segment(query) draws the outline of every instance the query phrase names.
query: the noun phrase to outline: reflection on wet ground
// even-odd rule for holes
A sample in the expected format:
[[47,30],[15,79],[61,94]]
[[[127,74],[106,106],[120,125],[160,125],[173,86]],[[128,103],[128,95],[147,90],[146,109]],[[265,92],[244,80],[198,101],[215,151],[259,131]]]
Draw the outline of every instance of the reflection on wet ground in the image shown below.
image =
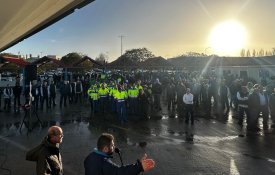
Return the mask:
[[[44,128],[53,125],[58,125],[63,126],[69,124],[83,124],[93,128],[97,130],[112,130],[113,127],[119,129],[120,125],[117,121],[115,116],[111,115],[97,116],[92,116],[86,111],[84,112],[80,110],[71,110],[67,111],[58,111],[54,113],[55,118],[50,118],[48,119],[43,116],[43,121],[41,126],[32,122],[32,126],[40,128]],[[246,125],[242,126],[237,125],[234,117],[235,113],[231,111],[227,116],[219,117],[221,116],[205,116],[204,113],[197,113],[196,123],[207,123],[207,125],[221,123],[233,128],[236,128],[238,133],[234,135],[220,138],[221,139],[227,139],[230,137],[243,137],[251,133],[246,133]],[[158,126],[158,128],[141,126],[135,129],[142,134],[148,134],[152,136],[165,135],[169,134],[175,136],[182,136],[188,134],[188,131],[192,133],[194,132],[194,129],[190,129],[186,127],[184,131],[176,131],[168,127],[168,125],[162,124]],[[178,117],[178,114],[173,112],[172,114],[168,113],[156,113],[145,120],[135,116],[128,116],[133,124],[137,122],[141,123],[147,123],[153,121],[161,123],[163,121],[172,120],[176,121],[180,124],[184,124],[184,118]],[[0,123],[0,133],[5,134],[5,133],[14,132],[18,131],[21,124],[20,116],[10,120],[4,121]],[[193,133],[194,137],[194,141],[205,142],[215,142],[214,140],[218,139],[218,137],[211,137],[195,135]],[[275,134],[270,125],[268,129],[263,129],[261,117],[259,121],[259,127],[262,129],[256,134],[261,135]],[[22,130],[26,129],[25,123],[22,124]]]
[[[117,120],[116,116],[110,114],[94,116],[90,114],[90,110],[86,105],[62,109],[56,109],[45,113],[39,112],[39,116],[42,121],[42,125],[37,124],[31,132],[28,132],[24,123],[22,127],[22,132],[19,131],[23,114],[16,116],[12,114],[1,113],[0,134],[0,154],[2,150],[9,154],[5,167],[11,168],[14,175],[25,167],[29,167],[30,171],[25,174],[32,174],[33,164],[28,162],[24,161],[24,157],[25,151],[39,143],[45,134],[48,127],[52,125],[59,125],[63,128],[65,137],[62,146],[66,174],[84,174],[82,165],[84,157],[89,153],[96,144],[97,137],[103,132],[109,132],[115,135],[117,145],[122,148],[126,160],[131,162],[145,152],[155,159],[157,163],[157,168],[148,174],[163,174],[167,175],[180,174],[210,174],[232,174],[251,174],[262,172],[253,168],[254,163],[258,165],[269,173],[273,173],[271,166],[274,166],[275,161],[275,152],[273,148],[275,146],[274,131],[270,126],[266,131],[261,127],[260,132],[254,133],[248,133],[246,130],[246,125],[242,126],[237,125],[237,120],[235,112],[231,111],[226,115],[219,115],[212,111],[215,115],[206,114],[204,111],[196,110],[195,126],[184,124],[184,118],[180,117],[176,112],[169,112],[164,109],[160,112],[152,113],[149,118],[142,118],[138,116],[129,116],[130,121],[126,124],[120,124]],[[13,160],[22,160],[22,165],[13,166]],[[0,175],[3,171],[4,170],[0,170]],[[2,159],[0,155],[0,163]]]

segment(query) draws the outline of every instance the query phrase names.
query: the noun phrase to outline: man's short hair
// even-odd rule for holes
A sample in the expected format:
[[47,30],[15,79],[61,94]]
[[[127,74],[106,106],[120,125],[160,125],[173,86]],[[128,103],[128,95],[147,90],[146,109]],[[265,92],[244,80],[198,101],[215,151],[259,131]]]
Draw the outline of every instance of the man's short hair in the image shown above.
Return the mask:
[[113,139],[114,141],[114,136],[111,134],[107,133],[103,133],[98,139],[97,144],[97,148],[98,150],[102,150],[105,146],[110,146],[112,141]]

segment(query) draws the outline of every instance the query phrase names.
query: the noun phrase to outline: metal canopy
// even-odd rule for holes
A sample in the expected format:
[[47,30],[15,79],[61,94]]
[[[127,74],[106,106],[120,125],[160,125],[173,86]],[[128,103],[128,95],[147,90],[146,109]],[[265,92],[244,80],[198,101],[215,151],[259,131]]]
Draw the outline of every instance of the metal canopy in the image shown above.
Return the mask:
[[25,39],[31,36],[68,15],[72,13],[76,9],[78,9],[94,1],[95,0],[1,0],[0,5],[0,52],[7,49],[12,46]]

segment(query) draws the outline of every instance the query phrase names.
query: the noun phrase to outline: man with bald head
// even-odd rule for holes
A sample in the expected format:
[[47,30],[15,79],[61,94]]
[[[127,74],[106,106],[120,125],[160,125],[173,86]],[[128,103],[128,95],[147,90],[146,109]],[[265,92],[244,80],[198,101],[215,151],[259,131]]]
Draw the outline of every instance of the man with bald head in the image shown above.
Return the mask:
[[37,165],[36,166],[36,171],[37,175],[61,175],[63,174],[63,170],[61,156],[59,149],[59,144],[62,143],[63,136],[63,132],[61,128],[58,126],[52,126],[48,129],[48,133],[47,135],[44,139],[41,144],[27,152],[26,156],[26,160],[32,161],[36,161]]

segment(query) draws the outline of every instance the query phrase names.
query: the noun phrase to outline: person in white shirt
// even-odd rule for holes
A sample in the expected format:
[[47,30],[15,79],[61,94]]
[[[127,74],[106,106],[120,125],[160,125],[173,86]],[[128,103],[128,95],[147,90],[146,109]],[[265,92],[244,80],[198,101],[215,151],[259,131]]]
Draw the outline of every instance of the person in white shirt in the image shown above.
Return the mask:
[[183,101],[185,105],[186,116],[185,123],[188,124],[189,122],[189,115],[190,113],[191,125],[195,124],[194,123],[193,108],[193,94],[191,92],[190,88],[187,88],[186,92],[183,97]]
[[5,109],[9,110],[11,106],[11,99],[13,96],[13,91],[9,84],[6,84],[8,85],[4,88],[4,92],[3,90],[5,104],[4,105],[4,110],[7,110]]
[[248,103],[248,99],[249,95],[248,88],[246,86],[242,86],[240,91],[237,92],[238,105],[239,113],[239,119],[238,123],[239,125],[243,125],[243,122],[244,114],[246,114],[247,122],[248,123],[249,118]]

